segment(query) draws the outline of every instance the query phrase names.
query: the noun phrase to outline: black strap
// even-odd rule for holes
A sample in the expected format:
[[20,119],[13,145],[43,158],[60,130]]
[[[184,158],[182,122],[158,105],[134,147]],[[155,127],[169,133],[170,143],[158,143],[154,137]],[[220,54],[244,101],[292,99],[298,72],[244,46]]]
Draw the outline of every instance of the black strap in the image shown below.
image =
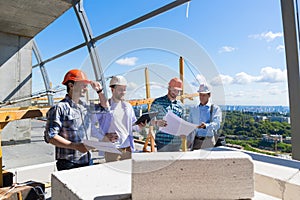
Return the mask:
[[213,106],[214,104],[212,104],[210,108],[210,122],[211,124],[212,120]]

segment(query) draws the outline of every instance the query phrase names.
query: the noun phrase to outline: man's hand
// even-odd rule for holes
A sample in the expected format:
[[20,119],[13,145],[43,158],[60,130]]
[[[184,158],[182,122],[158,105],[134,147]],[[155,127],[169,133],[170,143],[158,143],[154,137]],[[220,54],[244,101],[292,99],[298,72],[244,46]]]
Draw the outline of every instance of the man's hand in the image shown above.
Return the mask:
[[146,121],[142,122],[141,121],[138,125],[140,129],[140,130],[144,128],[146,125]]
[[100,82],[95,81],[91,81],[91,83],[90,83],[92,88],[97,92],[97,91],[101,91],[103,89],[101,84],[100,83]]
[[74,148],[75,149],[81,152],[82,153],[86,153],[88,150],[84,144],[82,143],[72,143],[72,145]]
[[198,126],[196,127],[199,128],[205,129],[206,128],[206,124],[203,122]]
[[156,120],[155,122],[156,126],[161,127],[166,127],[167,125],[167,121],[163,120]]

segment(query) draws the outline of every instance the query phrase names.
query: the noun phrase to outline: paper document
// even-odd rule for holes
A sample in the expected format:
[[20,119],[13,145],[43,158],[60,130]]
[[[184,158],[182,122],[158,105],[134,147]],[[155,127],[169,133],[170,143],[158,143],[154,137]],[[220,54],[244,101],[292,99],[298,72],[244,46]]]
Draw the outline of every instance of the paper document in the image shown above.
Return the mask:
[[113,143],[109,142],[94,141],[90,140],[83,140],[83,144],[89,147],[92,147],[99,150],[100,151],[109,152],[111,153],[122,154],[114,145]]
[[188,122],[182,119],[176,115],[171,111],[169,111],[165,117],[164,120],[168,121],[167,122],[167,126],[159,129],[161,131],[169,134],[178,136],[183,135],[189,135],[192,131],[196,129],[198,125]]

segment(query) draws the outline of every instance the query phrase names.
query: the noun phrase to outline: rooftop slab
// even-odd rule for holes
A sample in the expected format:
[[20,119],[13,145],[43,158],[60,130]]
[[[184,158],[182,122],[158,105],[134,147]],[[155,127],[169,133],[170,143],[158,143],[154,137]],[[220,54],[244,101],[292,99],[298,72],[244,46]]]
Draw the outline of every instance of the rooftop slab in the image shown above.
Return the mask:
[[52,1],[44,0],[16,0],[12,1],[8,0],[0,0],[0,32],[4,32],[10,34],[32,38],[33,37],[56,19],[72,6],[72,0],[50,0]]

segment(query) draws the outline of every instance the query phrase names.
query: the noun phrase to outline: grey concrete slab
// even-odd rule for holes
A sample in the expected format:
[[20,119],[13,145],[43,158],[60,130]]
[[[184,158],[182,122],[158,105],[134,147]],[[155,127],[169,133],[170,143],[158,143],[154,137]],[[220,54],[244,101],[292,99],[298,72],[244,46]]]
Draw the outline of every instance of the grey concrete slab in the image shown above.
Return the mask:
[[44,0],[16,0],[12,1],[4,0],[0,0],[0,32],[3,32],[15,35],[23,36],[28,37],[33,37],[61,15],[72,6],[71,0],[50,0],[52,1]]

